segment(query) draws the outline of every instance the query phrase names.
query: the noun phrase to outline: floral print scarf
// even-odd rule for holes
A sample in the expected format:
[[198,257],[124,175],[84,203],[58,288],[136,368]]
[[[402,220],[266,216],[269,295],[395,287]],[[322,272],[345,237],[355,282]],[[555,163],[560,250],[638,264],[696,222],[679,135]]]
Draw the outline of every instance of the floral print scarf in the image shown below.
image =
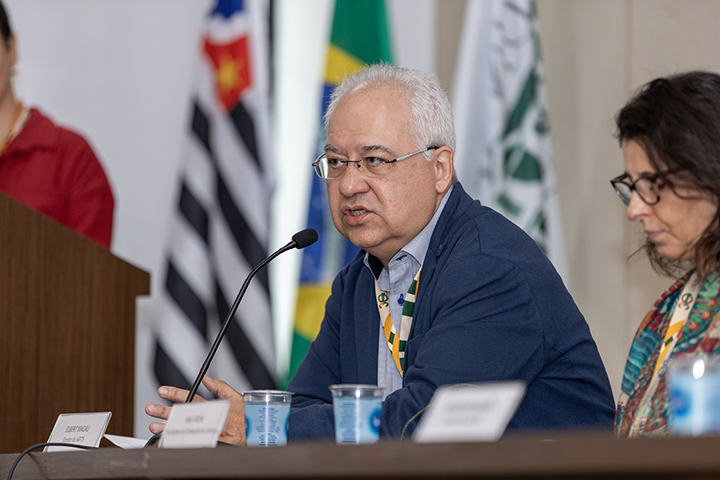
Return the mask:
[[[616,414],[615,431],[618,436],[628,436],[636,416],[642,410],[647,409],[647,419],[641,427],[637,434],[651,436],[667,434],[667,421],[670,411],[668,390],[666,386],[666,366],[662,367],[658,373],[658,387],[650,399],[643,401],[651,381],[663,340],[675,306],[685,284],[693,272],[688,272],[665,292],[655,303],[653,307],[643,320],[632,343],[624,372]],[[679,333],[676,345],[670,354],[670,358],[693,356],[701,353],[711,357],[720,356],[720,315],[718,315],[720,294],[720,270],[715,270],[709,274],[703,282],[694,305],[685,324]]]

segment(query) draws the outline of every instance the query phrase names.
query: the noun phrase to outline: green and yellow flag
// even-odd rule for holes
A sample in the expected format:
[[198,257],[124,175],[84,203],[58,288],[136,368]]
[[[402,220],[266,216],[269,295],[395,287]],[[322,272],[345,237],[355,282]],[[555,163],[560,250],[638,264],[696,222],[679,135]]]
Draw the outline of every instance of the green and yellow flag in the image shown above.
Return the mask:
[[[319,236],[318,242],[304,249],[296,309],[293,340],[288,381],[292,377],[307,353],[310,344],[318,334],[324,313],[325,303],[330,294],[331,283],[336,273],[356,255],[359,249],[340,236],[332,222],[329,211],[324,180],[313,174],[307,226],[317,229]],[[336,0],[330,42],[327,54],[321,113],[318,123],[319,129],[319,148],[324,144],[325,140],[321,125],[332,92],[344,77],[369,64],[392,61],[388,24],[384,0]]]

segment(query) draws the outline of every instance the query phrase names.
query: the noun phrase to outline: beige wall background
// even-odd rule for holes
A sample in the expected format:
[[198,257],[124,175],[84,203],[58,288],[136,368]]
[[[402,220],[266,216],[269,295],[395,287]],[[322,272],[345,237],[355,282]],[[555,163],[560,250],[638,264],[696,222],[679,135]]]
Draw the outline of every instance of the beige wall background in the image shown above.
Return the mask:
[[[654,78],[692,69],[720,71],[720,2],[711,0],[537,0],[542,49],[546,67],[550,117],[571,277],[570,291],[587,320],[598,345],[617,398],[627,353],[636,328],[657,297],[671,284],[673,279],[660,276],[651,269],[643,252],[630,258],[642,241],[642,229],[627,220],[624,207],[611,190],[609,179],[624,172],[622,154],[614,137],[614,116],[637,88]],[[443,85],[451,89],[459,31],[466,1],[441,0],[438,18],[438,69]]]

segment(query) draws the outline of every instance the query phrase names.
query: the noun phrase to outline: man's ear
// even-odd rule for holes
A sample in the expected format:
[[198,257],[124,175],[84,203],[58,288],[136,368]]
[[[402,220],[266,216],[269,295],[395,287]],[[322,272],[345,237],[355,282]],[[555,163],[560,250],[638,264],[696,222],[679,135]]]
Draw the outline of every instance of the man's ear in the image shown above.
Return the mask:
[[436,182],[436,191],[440,194],[445,192],[451,187],[454,168],[453,155],[453,150],[448,146],[442,146],[434,151],[433,160],[435,168]]

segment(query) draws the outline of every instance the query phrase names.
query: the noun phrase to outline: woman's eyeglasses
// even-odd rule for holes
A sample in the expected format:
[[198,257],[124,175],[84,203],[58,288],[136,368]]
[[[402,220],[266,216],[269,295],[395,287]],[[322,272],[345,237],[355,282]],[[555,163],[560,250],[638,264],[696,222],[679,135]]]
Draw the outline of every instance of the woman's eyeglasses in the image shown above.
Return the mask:
[[610,181],[617,195],[625,205],[629,205],[633,190],[636,191],[640,197],[646,204],[651,206],[657,204],[660,199],[660,190],[670,183],[666,176],[674,172],[668,170],[652,174],[643,174],[633,182],[630,182],[630,176],[626,173],[615,178]]

